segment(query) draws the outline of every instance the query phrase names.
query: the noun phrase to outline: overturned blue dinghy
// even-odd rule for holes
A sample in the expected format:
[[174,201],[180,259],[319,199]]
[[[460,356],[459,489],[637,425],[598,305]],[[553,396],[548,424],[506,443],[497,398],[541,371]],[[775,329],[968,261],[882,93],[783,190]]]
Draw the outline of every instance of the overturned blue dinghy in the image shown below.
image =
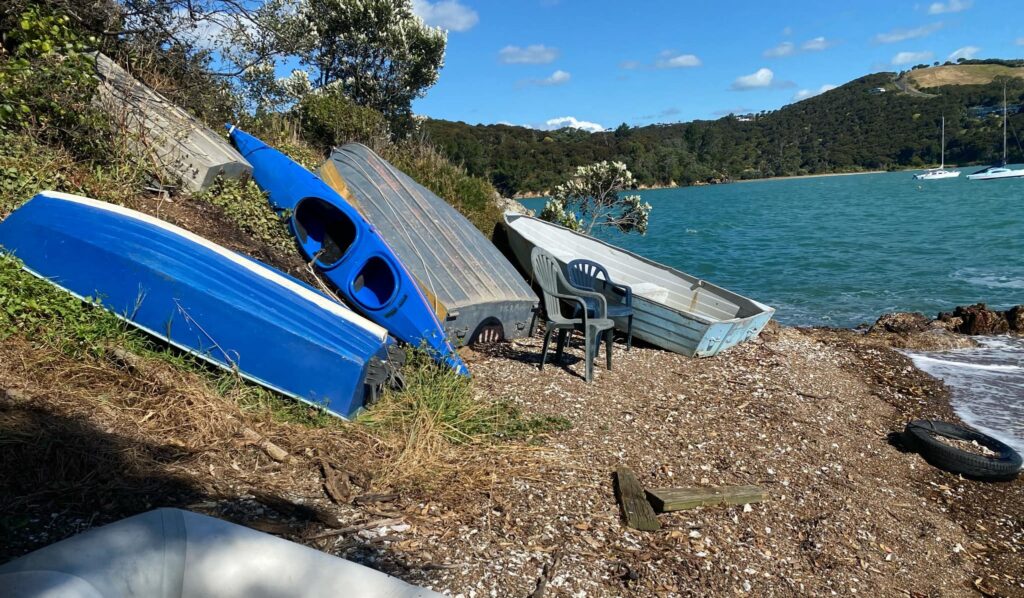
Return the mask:
[[385,330],[301,282],[267,266],[161,220],[119,206],[73,195],[48,191],[40,193],[0,223],[0,249],[19,258],[28,271],[77,296],[90,298],[131,324],[182,349],[280,393],[321,406],[337,416],[352,417],[392,373],[393,364],[388,359],[389,338]]
[[315,175],[277,150],[255,137],[230,125],[229,133],[234,144],[253,166],[253,178],[259,187],[268,193],[271,206],[280,213],[290,213],[291,228],[306,258],[311,260],[349,302],[365,316],[384,327],[396,338],[417,347],[423,346],[440,362],[445,363],[461,374],[468,374],[468,369],[455,351],[433,309],[414,278],[375,228],[346,200]]

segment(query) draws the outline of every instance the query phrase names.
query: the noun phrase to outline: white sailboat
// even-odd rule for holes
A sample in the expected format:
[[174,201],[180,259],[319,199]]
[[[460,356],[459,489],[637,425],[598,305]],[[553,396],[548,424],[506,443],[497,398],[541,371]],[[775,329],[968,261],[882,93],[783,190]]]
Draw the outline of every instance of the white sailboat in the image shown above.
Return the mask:
[[967,180],[990,180],[1007,178],[1024,177],[1024,169],[1011,169],[1006,166],[1007,162],[1007,114],[1006,89],[1004,85],[1003,133],[1003,154],[1002,163],[998,166],[991,166],[966,176]]
[[946,170],[944,162],[945,140],[945,122],[942,116],[941,151],[941,162],[940,167],[928,170],[923,173],[915,174],[914,178],[918,180],[931,180],[951,178],[955,178],[960,176],[961,172],[957,170]]

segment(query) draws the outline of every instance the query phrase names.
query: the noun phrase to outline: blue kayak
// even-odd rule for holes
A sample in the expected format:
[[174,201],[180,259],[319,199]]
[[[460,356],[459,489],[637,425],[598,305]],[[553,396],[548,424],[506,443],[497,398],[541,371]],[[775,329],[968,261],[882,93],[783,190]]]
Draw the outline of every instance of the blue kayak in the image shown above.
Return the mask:
[[20,259],[26,270],[81,298],[89,297],[127,322],[205,360],[283,394],[320,406],[336,415],[349,418],[361,409],[390,374],[393,365],[388,359],[389,338],[386,330],[294,278],[161,220],[119,206],[73,195],[48,191],[40,193],[0,223],[0,249]]
[[291,228],[303,253],[333,284],[351,305],[368,318],[384,327],[399,340],[430,351],[436,360],[448,365],[461,374],[468,375],[468,370],[452,346],[432,307],[413,277],[374,227],[346,200],[315,175],[277,150],[238,128],[229,126],[229,134],[236,147],[253,166],[253,179],[268,195],[271,206],[280,213],[290,214]]

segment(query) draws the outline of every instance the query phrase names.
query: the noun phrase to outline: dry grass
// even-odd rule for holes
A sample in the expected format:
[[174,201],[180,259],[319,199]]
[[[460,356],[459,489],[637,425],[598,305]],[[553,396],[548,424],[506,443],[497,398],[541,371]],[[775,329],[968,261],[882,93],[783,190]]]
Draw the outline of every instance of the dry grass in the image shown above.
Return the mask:
[[937,87],[949,85],[978,85],[991,83],[996,77],[1009,77],[1024,78],[1024,68],[1016,68],[995,64],[978,64],[976,65],[953,65],[933,67],[911,71],[905,76],[917,87],[922,88]]
[[[444,373],[413,374],[411,387],[383,399],[379,410],[369,412],[363,425],[346,423],[213,370],[206,372],[186,356],[171,354],[131,355],[126,364],[123,351],[73,356],[55,346],[28,341],[17,333],[0,342],[0,474],[5,481],[0,496],[6,510],[0,518],[0,532],[10,539],[0,561],[90,527],[156,507],[236,504],[262,492],[328,509],[341,520],[360,515],[351,505],[331,505],[323,490],[320,463],[371,481],[365,492],[394,493],[409,501],[428,501],[455,509],[480,494],[507,485],[512,474],[530,475],[547,456],[541,448],[495,441],[503,433],[523,433],[517,419],[489,403],[473,401],[468,384],[453,402],[437,403],[443,392],[430,386]],[[291,454],[287,462],[274,461],[244,431],[249,430]],[[234,519],[250,520],[264,509],[250,506],[235,510]],[[37,513],[55,514],[49,519],[37,519]]]

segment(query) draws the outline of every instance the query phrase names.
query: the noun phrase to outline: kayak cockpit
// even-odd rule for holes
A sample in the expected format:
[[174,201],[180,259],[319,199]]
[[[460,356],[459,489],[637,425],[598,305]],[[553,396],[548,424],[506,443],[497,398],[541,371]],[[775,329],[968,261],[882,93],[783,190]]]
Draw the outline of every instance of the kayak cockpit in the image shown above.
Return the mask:
[[309,197],[301,200],[296,206],[292,218],[294,231],[307,255],[314,256],[317,263],[324,268],[332,268],[342,261],[351,247],[355,245],[358,235],[358,230],[352,219],[340,209],[328,202],[316,197]]

